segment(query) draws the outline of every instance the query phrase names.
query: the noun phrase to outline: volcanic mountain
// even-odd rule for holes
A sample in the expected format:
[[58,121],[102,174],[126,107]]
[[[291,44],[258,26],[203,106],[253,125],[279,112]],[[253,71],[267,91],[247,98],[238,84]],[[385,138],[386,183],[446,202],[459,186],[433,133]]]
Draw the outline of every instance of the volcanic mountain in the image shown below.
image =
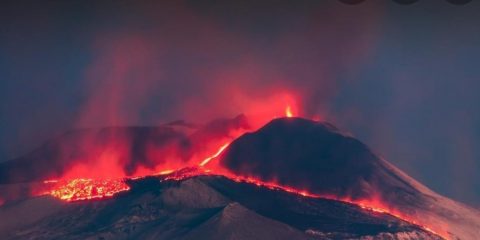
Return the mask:
[[[476,239],[480,234],[480,212],[465,205],[436,194],[372,152],[366,145],[337,129],[331,124],[299,118],[277,118],[255,131],[247,132],[226,145],[218,153],[202,162],[185,160],[185,166],[152,176],[124,178],[121,183],[126,185],[122,190],[101,199],[67,202],[59,200],[48,194],[8,201],[0,209],[0,236],[4,239],[208,239]],[[185,148],[194,151],[198,149],[184,146],[199,145],[212,137],[210,128],[204,127],[191,133],[173,134]],[[43,183],[19,183],[18,179],[5,177],[3,188],[13,188],[27,184],[38,186]],[[235,120],[236,124],[225,124],[238,129],[248,127],[243,118]],[[144,137],[135,137],[128,143],[137,147]],[[8,166],[18,166],[12,162],[2,166],[4,174],[10,172]],[[20,158],[25,162],[36,154],[32,153],[28,157]],[[16,184],[8,183],[9,178],[16,180]],[[174,131],[169,125],[163,131]],[[35,180],[40,180],[43,174],[37,174]],[[196,154],[188,153],[185,159]],[[182,149],[174,153],[181,155]],[[23,178],[23,182],[34,181]],[[134,136],[151,136],[146,134]]]
[[439,195],[413,179],[406,174],[372,152],[367,146],[351,136],[344,134],[332,125],[328,123],[321,123],[299,118],[275,119],[264,127],[255,132],[246,134],[237,139],[225,152],[222,164],[236,175],[251,177],[267,182],[274,182],[279,185],[299,189],[305,189],[311,194],[327,198],[359,203],[386,210],[390,213],[410,219],[425,226],[432,226],[445,237],[465,239],[475,239],[480,236],[480,212],[465,205]]

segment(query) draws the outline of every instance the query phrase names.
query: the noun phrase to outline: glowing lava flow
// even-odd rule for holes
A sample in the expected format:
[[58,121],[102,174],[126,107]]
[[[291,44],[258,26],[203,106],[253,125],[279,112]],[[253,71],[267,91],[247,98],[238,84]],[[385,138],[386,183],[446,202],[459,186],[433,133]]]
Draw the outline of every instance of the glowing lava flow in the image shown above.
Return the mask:
[[120,192],[127,191],[131,188],[121,179],[104,179],[100,180],[90,179],[74,179],[69,181],[59,180],[48,180],[43,183],[50,184],[56,184],[48,193],[50,195],[65,201],[76,201],[94,199],[98,199],[107,197],[111,197]]
[[230,143],[226,143],[220,147],[217,151],[216,153],[209,157],[208,157],[202,161],[199,165],[201,167],[205,166],[207,164],[213,159],[217,157],[228,147]]
[[287,105],[286,109],[285,110],[285,116],[289,118],[293,117],[293,115],[290,105]]
[[[45,193],[62,200],[69,201],[67,202],[95,199],[99,199],[107,197],[111,197],[120,192],[127,191],[131,188],[125,183],[125,179],[96,179],[78,178],[80,179],[64,180],[45,180],[43,184],[52,185],[51,190]],[[209,163],[211,160],[216,158],[227,148],[230,143],[226,143],[220,147],[215,154],[204,159],[198,166],[202,167]],[[197,171],[192,171],[188,176],[202,175],[210,171],[208,170],[202,170],[201,172]],[[172,174],[176,170],[170,169],[159,172],[156,176]],[[182,174],[178,175],[178,180],[185,178],[185,175]],[[133,180],[138,179],[143,177],[129,177]]]
[[[378,201],[362,200],[352,200],[348,198],[340,198],[333,196],[321,195],[312,193],[306,190],[302,190],[274,183],[266,182],[250,177],[244,177],[238,176],[228,173],[224,173],[220,175],[236,182],[242,182],[273,190],[286,192],[304,197],[313,198],[318,198],[338,201],[354,205],[371,212],[387,214],[417,226],[427,232],[445,239],[450,239],[448,233],[443,230],[438,228],[434,229],[423,224],[409,216],[398,211],[385,206]],[[188,178],[192,176],[192,174],[182,174],[183,178]],[[182,180],[182,177],[177,176],[170,179],[178,180]],[[203,175],[212,175],[209,170]]]

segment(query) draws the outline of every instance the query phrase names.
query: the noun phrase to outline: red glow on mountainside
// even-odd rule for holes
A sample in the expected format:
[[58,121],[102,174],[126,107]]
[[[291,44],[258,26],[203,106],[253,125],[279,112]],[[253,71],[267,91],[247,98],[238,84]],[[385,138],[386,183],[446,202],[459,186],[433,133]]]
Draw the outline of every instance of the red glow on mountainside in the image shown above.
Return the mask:
[[353,204],[370,211],[379,213],[388,214],[405,221],[418,226],[427,231],[436,235],[440,236],[445,239],[449,239],[447,232],[440,228],[436,226],[435,230],[431,227],[427,226],[423,224],[417,220],[405,214],[400,211],[387,206],[380,201],[376,200],[367,200],[369,199],[361,200],[353,200],[344,198],[342,199],[334,199],[341,201]]
[[290,193],[299,195],[304,197],[315,198],[319,198],[332,200],[339,201],[355,205],[359,207],[368,211],[385,214],[391,215],[397,218],[409,223],[417,226],[428,232],[441,237],[445,239],[449,239],[448,234],[445,230],[428,226],[396,209],[387,206],[380,201],[381,200],[357,199],[353,200],[349,198],[341,198],[334,196],[323,195],[317,194],[312,193],[307,190],[303,189],[298,189],[278,184],[271,182],[265,182],[255,178],[251,177],[247,177],[237,176],[230,173],[224,173],[220,175],[222,175],[234,181],[247,183],[272,190],[282,191]]

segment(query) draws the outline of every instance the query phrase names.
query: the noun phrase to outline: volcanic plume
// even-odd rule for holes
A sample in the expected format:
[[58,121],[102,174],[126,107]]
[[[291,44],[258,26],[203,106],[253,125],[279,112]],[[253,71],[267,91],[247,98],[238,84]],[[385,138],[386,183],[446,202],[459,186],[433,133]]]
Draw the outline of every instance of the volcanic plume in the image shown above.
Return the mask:
[[225,142],[230,142],[233,138],[246,131],[249,127],[245,116],[240,115],[231,119],[217,119],[202,126],[197,126],[179,121],[170,123],[157,127],[112,127],[96,129],[83,129],[70,131],[48,142],[25,156],[6,162],[0,163],[0,183],[14,183],[40,181],[56,178],[70,179],[75,178],[120,178],[128,176],[136,176],[153,174],[169,169],[178,169],[201,161],[219,146]]

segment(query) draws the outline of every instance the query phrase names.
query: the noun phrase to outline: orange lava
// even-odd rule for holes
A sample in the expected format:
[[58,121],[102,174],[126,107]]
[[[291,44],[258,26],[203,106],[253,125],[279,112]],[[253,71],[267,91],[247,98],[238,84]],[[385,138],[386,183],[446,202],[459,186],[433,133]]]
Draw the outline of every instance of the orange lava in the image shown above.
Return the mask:
[[158,174],[160,175],[164,175],[169,174],[175,171],[176,170],[170,169],[166,170],[164,170],[159,172]]
[[289,118],[293,117],[293,115],[290,105],[288,105],[285,110],[285,116]]
[[209,163],[212,159],[216,158],[228,147],[230,143],[226,143],[220,147],[214,155],[213,153],[213,155],[206,158],[198,165],[201,167],[202,167]]
[[111,197],[120,192],[127,191],[131,188],[125,183],[123,179],[103,179],[99,180],[91,179],[85,179],[81,178],[79,179],[75,179],[68,181],[61,180],[59,181],[53,180],[45,181],[46,184],[56,184],[48,193],[52,196],[69,202],[76,201],[94,199],[98,199],[102,198]]

